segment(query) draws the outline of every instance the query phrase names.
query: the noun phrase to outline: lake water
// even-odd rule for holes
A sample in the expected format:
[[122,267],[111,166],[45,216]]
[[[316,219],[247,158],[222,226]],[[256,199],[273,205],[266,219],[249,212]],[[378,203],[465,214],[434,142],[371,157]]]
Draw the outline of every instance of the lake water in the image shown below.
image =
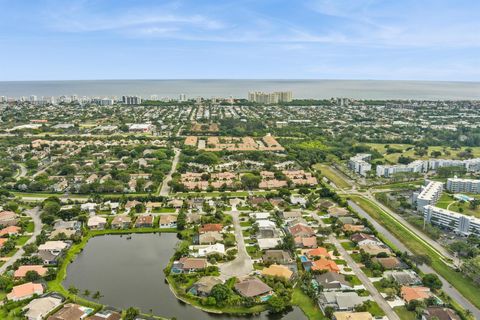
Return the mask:
[[177,241],[176,234],[170,233],[162,234],[133,234],[132,239],[127,240],[126,236],[111,235],[96,237],[89,240],[82,253],[79,254],[75,261],[68,266],[67,277],[63,284],[67,288],[72,284],[82,292],[86,289],[93,293],[98,290],[103,296],[98,302],[120,309],[125,309],[132,306],[140,309],[145,313],[152,312],[157,315],[169,318],[175,317],[180,320],[244,319],[267,320],[277,319],[294,320],[307,319],[297,307],[288,314],[281,316],[264,313],[258,316],[242,317],[233,317],[225,315],[215,315],[204,312],[180,301],[174,297],[165,281],[163,270],[173,254]]
[[480,82],[450,82],[428,81],[391,81],[369,80],[101,80],[87,81],[0,81],[0,96],[16,97],[33,95],[42,96],[51,96],[72,95],[96,97],[131,95],[139,95],[147,98],[154,94],[160,97],[178,98],[183,92],[189,98],[200,96],[208,98],[213,97],[225,97],[246,98],[249,91],[276,91],[287,90],[292,91],[295,98],[308,98],[327,99],[333,97],[343,97],[359,99],[418,99],[439,100],[480,99]]

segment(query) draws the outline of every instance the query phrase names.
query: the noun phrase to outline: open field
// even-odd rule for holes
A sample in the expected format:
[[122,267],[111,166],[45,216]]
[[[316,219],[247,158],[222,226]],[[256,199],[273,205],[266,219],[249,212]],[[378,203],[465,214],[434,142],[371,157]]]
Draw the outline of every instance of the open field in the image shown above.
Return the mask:
[[333,171],[329,165],[317,163],[312,167],[316,170],[319,170],[323,176],[324,176],[329,180],[334,183],[337,187],[342,188],[350,188],[350,184],[342,177],[334,171]]
[[404,226],[392,217],[370,201],[360,196],[353,195],[349,197],[354,201],[373,218],[379,223],[387,229],[398,239],[416,255],[426,255],[430,257],[432,262],[430,266],[451,284],[465,297],[472,302],[475,306],[480,307],[480,297],[478,294],[478,289],[475,284],[461,273],[454,270],[445,263],[439,253],[416,235],[415,233]]
[[[386,154],[385,144],[368,143],[366,144],[381,153],[387,161],[391,162],[396,163],[401,155],[415,159],[427,159],[431,158],[431,151],[439,151],[443,154],[438,158],[449,159],[460,159],[457,155],[460,151],[465,151],[466,147],[458,149],[453,149],[449,147],[437,146],[432,146],[428,147],[428,153],[424,156],[421,157],[416,155],[412,145],[404,144],[388,144],[390,148],[398,149],[403,151],[402,153],[398,153]],[[476,157],[480,157],[480,147],[471,147],[473,156]]]

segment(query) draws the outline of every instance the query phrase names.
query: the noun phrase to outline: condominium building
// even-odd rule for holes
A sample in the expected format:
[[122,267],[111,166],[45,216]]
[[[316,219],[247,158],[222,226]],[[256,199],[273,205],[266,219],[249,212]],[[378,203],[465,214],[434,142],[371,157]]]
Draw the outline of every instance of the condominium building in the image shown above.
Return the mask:
[[425,173],[431,170],[436,170],[443,167],[464,167],[467,172],[480,172],[480,158],[475,158],[473,159],[462,160],[444,159],[416,160],[407,165],[397,164],[399,165],[378,165],[376,171],[376,175],[380,177],[389,177],[394,174],[404,172],[412,172]]
[[293,98],[293,95],[291,91],[284,91],[280,92],[274,92],[270,93],[260,92],[249,92],[248,95],[248,99],[250,102],[254,102],[266,104],[272,104],[282,102],[291,102]]
[[461,214],[445,209],[440,208],[430,205],[424,206],[424,220],[432,224],[451,229],[452,230],[463,235],[467,235],[472,234],[480,235],[480,219],[474,217]]
[[437,202],[441,195],[443,191],[443,182],[431,181],[425,186],[423,186],[420,192],[416,198],[417,210],[422,212],[424,207],[428,205],[433,205]]
[[141,104],[142,100],[140,97],[136,96],[124,96],[122,97],[122,101],[124,104],[131,105],[136,105]]
[[426,173],[428,170],[428,161],[416,160],[409,164],[405,165],[401,164],[397,165],[378,165],[376,169],[376,175],[380,177],[389,177],[395,174],[402,173]]
[[469,172],[476,172],[480,171],[480,158],[476,158],[472,159],[461,160],[447,159],[432,159],[428,160],[428,166],[429,170],[435,170],[442,167],[455,167],[453,166],[461,167],[465,167],[468,173]]
[[463,179],[455,177],[456,178],[450,178],[447,180],[446,189],[451,192],[456,193],[460,192],[473,193],[480,193],[480,180],[468,179]]
[[371,164],[367,162],[371,159],[371,154],[358,154],[355,156],[350,158],[348,164],[349,168],[356,173],[366,177],[367,173],[367,172],[371,170]]

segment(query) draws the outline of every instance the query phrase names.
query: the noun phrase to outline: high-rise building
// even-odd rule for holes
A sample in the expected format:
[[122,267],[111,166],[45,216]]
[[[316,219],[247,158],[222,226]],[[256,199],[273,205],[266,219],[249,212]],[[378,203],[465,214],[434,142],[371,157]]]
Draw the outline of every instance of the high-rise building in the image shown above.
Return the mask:
[[458,233],[465,235],[473,234],[480,235],[480,219],[470,216],[465,215],[445,209],[436,207],[431,205],[428,205],[423,208],[424,220],[426,222],[446,228],[450,229]]
[[284,91],[280,92],[274,92],[270,93],[260,92],[249,92],[248,95],[248,100],[251,102],[255,102],[265,104],[273,104],[281,102],[291,102],[293,98],[293,95],[291,91]]
[[0,96],[0,102],[2,103],[7,102],[7,97],[5,96]]
[[37,102],[37,96],[36,95],[32,95],[29,97],[29,101],[33,103],[36,102]]
[[124,104],[131,105],[137,105],[141,104],[142,100],[140,97],[136,96],[124,96],[122,97],[122,101]]
[[182,102],[187,101],[186,94],[183,93],[179,95],[179,101]]

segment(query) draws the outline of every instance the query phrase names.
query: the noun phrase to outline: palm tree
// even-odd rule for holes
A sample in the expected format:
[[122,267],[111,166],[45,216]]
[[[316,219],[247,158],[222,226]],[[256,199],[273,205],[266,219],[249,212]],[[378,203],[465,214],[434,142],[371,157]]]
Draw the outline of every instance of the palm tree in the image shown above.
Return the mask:
[[72,285],[68,288],[68,292],[74,295],[77,295],[78,293],[78,289]]
[[88,297],[91,293],[87,288],[85,291],[84,289],[83,295]]
[[99,291],[96,291],[93,295],[93,297],[92,295],[93,299],[97,300],[101,298],[102,297],[103,297]]

